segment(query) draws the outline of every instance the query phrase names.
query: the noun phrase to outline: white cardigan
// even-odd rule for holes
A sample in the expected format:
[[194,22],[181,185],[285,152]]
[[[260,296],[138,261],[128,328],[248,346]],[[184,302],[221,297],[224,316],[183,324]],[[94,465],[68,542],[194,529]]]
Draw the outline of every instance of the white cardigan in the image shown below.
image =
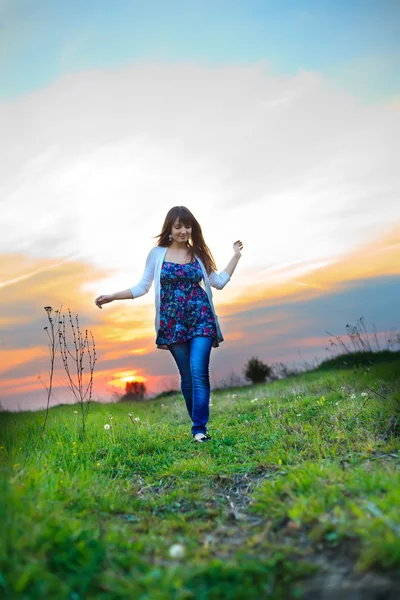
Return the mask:
[[[155,281],[155,307],[156,311],[155,322],[156,336],[160,326],[160,274],[165,255],[168,248],[160,246],[155,246],[150,251],[147,258],[143,275],[139,283],[129,288],[131,291],[134,299],[147,293],[151,287],[153,280]],[[215,320],[217,331],[217,338],[212,345],[217,348],[220,342],[224,341],[213,303],[211,286],[222,290],[230,280],[230,275],[224,271],[218,274],[213,270],[209,276],[200,258],[196,256],[203,272],[203,279],[205,284],[205,288]],[[161,349],[169,349],[165,344],[156,346]]]

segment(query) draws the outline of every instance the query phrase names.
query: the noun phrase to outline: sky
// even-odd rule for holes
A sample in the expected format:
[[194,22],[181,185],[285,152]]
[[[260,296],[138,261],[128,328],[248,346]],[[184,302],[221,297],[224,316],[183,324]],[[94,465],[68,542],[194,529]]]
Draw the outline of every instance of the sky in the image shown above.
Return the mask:
[[[243,253],[229,284],[212,294],[225,342],[211,352],[210,377],[214,389],[242,375],[246,361],[253,356],[270,364],[302,368],[330,356],[329,341],[363,316],[369,333],[375,330],[382,348],[399,328],[400,282],[400,183],[398,163],[400,152],[400,3],[396,0],[296,1],[288,0],[116,1],[0,0],[0,279],[0,404],[9,410],[36,410],[46,405],[50,366],[45,305],[77,315],[82,329],[92,332],[96,347],[93,400],[111,402],[123,393],[126,381],[143,381],[150,395],[179,387],[178,370],[169,352],[155,348],[154,291],[132,301],[117,301],[98,310],[93,301],[97,296],[122,290],[139,283],[147,256],[171,206],[186,205],[198,219],[220,272],[229,263],[237,238],[244,243]],[[50,405],[75,402],[58,355]]]

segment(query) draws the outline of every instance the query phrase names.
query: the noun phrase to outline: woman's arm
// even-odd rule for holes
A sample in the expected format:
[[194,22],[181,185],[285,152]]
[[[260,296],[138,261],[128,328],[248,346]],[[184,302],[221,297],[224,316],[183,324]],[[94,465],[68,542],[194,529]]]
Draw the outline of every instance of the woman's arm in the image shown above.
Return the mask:
[[156,259],[156,246],[149,253],[146,262],[144,272],[141,279],[139,283],[129,288],[132,294],[132,298],[137,298],[147,293],[151,287],[154,277],[154,271]]
[[116,300],[133,299],[141,296],[148,292],[152,284],[154,276],[154,270],[155,260],[154,247],[148,254],[143,275],[139,283],[125,290],[108,295],[102,295],[96,298],[95,303],[101,309],[102,305]]
[[233,244],[234,252],[233,256],[224,270],[219,274],[214,271],[209,275],[210,285],[218,289],[222,289],[229,282],[232,275],[238,263],[241,256],[241,251],[243,247],[242,241],[238,240]]
[[105,295],[100,295],[100,296],[96,298],[95,303],[101,309],[103,304],[109,303],[115,300],[132,299],[133,297],[131,290],[129,288],[127,289],[113,294]]
[[129,287],[128,289],[118,292],[111,294],[112,300],[116,300],[133,299],[133,295]]

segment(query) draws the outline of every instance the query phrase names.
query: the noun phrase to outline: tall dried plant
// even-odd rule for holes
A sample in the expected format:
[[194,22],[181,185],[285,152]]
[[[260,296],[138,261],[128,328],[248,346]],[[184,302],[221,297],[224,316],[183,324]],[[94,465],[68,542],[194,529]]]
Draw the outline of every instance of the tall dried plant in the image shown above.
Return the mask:
[[[349,341],[344,341],[342,337],[326,331],[328,334],[334,338],[329,340],[330,343],[326,350],[338,353],[343,353],[350,354],[356,352],[377,352],[381,350],[381,346],[378,340],[378,338],[375,324],[373,324],[373,334],[369,334],[365,325],[364,317],[359,317],[355,326],[347,324],[346,327],[346,333]],[[393,337],[386,340],[386,345],[387,349],[394,349],[396,345],[400,345],[400,335],[393,333]],[[370,337],[374,338],[375,344],[371,343]]]
[[47,401],[45,417],[42,429],[45,430],[48,417],[49,406],[52,390],[54,370],[56,352],[59,344],[59,335],[61,322],[59,317],[62,307],[58,310],[54,311],[56,315],[55,319],[57,322],[57,328],[55,328],[54,320],[51,314],[53,310],[49,305],[43,308],[46,311],[49,324],[50,325],[43,328],[47,333],[49,340],[50,361],[49,384],[48,386],[44,383],[47,393]]
[[[90,331],[91,342],[89,341],[88,330],[85,330],[85,335],[82,334],[79,324],[78,314],[75,315],[75,325],[69,308],[68,308],[70,328],[72,335],[74,349],[71,352],[67,338],[67,329],[65,315],[62,316],[62,326],[59,333],[60,347],[61,356],[68,380],[68,384],[72,392],[81,408],[82,429],[82,433],[85,434],[86,419],[89,411],[93,388],[93,376],[96,359],[95,341],[92,332]],[[89,366],[89,379],[85,387],[83,371]],[[73,368],[70,368],[70,361],[72,361]],[[87,355],[86,365],[85,363],[85,355]]]

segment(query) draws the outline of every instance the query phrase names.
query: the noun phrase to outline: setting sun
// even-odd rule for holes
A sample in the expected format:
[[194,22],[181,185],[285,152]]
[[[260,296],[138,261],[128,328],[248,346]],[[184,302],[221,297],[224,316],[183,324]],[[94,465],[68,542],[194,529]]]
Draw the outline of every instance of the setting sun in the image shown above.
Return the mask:
[[123,372],[115,373],[112,380],[108,383],[113,387],[121,389],[125,389],[126,383],[134,381],[135,382],[143,383],[147,381],[146,378],[135,374],[137,371],[125,371]]

